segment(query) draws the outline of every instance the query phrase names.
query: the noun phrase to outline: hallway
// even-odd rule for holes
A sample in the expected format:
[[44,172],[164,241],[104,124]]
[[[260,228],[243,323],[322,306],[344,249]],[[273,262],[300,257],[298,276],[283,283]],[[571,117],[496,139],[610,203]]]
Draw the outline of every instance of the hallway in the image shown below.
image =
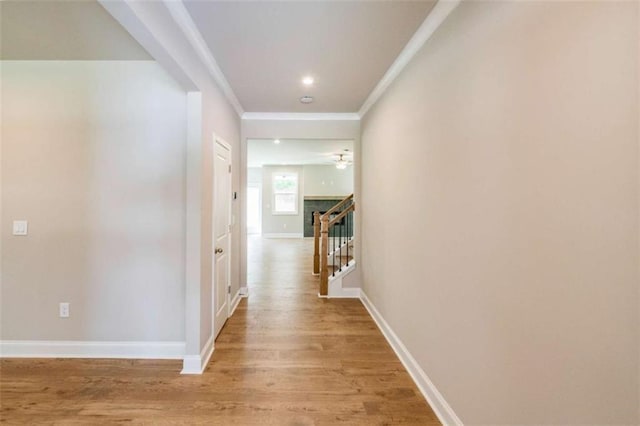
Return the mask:
[[1,359],[1,408],[0,419],[10,424],[94,424],[104,422],[132,422],[136,424],[297,425],[393,425],[408,424],[417,425],[440,424],[359,300],[327,300],[317,298],[317,278],[309,274],[313,241],[306,239],[264,239],[252,237],[249,244],[249,297],[243,300],[220,334],[210,363],[202,376],[179,376],[181,361],[60,359]]
[[[313,244],[311,239],[265,239],[250,236],[248,262],[249,298],[241,303],[236,313],[230,320],[217,341],[214,365],[223,353],[236,353],[248,361],[242,368],[253,367],[257,369],[244,377],[257,389],[266,388],[277,394],[275,405],[269,403],[274,419],[281,418],[281,424],[334,424],[340,422],[365,425],[380,424],[440,424],[396,356],[359,300],[349,299],[321,299],[317,298],[318,278],[310,275]],[[274,394],[267,394],[264,401],[274,400]]]

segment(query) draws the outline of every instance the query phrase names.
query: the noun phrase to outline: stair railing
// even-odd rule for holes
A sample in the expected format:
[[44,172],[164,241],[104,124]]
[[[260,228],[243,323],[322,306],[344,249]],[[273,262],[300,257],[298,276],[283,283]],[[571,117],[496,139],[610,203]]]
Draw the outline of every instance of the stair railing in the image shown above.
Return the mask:
[[353,218],[355,210],[355,204],[353,200],[353,194],[351,194],[322,215],[318,212],[314,212],[314,274],[320,274],[320,287],[319,294],[325,297],[328,293],[328,287],[329,275],[333,276],[347,266],[353,256],[351,244],[353,237]]
[[313,274],[317,276],[320,272],[320,246],[321,224],[322,217],[328,218],[332,215],[341,210],[347,205],[353,203],[353,194],[350,194],[327,211],[321,215],[320,212],[314,212],[314,255]]

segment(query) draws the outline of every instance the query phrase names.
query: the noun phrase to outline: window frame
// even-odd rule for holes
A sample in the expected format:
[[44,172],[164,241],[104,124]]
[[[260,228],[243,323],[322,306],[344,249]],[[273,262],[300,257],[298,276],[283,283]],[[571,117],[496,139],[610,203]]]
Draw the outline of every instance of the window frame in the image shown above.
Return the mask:
[[[299,215],[299,174],[296,172],[273,172],[272,175],[272,215]],[[280,211],[276,209],[277,204],[276,199],[278,195],[294,195],[294,211]],[[280,177],[291,177],[295,178],[295,190],[291,192],[284,192],[276,190],[276,180]]]

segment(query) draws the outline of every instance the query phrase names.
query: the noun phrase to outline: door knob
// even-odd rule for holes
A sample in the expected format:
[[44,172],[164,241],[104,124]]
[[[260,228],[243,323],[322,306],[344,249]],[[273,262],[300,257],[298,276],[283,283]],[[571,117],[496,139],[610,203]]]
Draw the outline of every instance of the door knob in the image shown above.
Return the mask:
[[223,249],[221,248],[215,248],[215,254],[218,254],[223,253]]

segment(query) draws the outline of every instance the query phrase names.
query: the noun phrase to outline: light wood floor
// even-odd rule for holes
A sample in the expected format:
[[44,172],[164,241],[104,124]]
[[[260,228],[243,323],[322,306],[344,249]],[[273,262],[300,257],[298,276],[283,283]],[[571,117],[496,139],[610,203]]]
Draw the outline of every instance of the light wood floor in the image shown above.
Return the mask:
[[180,376],[181,361],[115,360],[29,360],[3,359],[0,365],[0,421],[5,424],[81,424],[85,425],[111,423],[148,424],[273,425],[419,425],[440,424],[359,300],[325,300],[317,298],[317,279],[310,274],[312,240],[263,240],[253,238],[250,243],[249,276],[250,297],[241,303],[220,334],[210,363],[202,376]]

